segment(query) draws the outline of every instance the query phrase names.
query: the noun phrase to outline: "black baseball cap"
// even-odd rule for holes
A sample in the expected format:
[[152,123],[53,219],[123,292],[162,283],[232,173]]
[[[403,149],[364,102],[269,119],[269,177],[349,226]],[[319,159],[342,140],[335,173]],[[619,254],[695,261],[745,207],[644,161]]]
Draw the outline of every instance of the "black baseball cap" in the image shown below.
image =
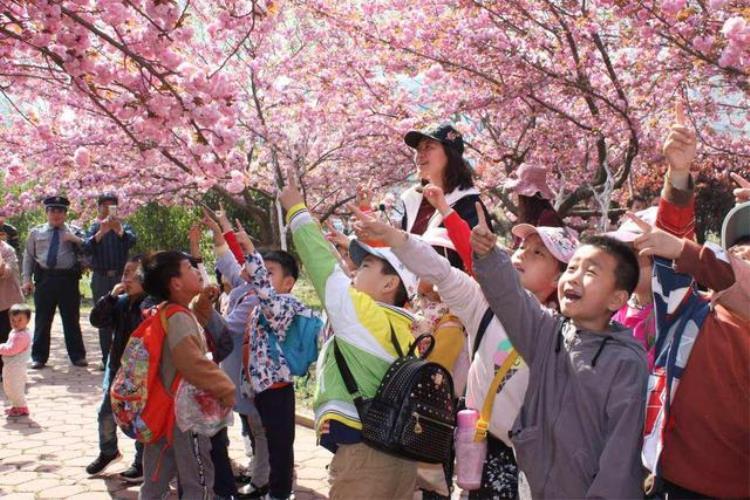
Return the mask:
[[70,205],[70,201],[66,197],[57,195],[59,196],[51,196],[44,199],[43,202],[45,209],[50,208],[62,208],[67,210]]
[[416,149],[419,143],[422,139],[427,138],[435,140],[454,150],[462,155],[464,151],[464,143],[461,135],[451,124],[445,124],[433,129],[421,131],[409,131],[404,137],[404,142],[410,147]]

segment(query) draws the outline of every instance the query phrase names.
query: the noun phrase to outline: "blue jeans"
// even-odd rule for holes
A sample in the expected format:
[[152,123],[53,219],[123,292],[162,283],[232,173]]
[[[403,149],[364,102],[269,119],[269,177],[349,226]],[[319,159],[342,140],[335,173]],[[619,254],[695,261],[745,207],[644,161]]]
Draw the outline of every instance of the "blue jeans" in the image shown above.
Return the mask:
[[[110,382],[110,370],[108,364],[104,374],[103,386],[104,392],[102,403],[99,408],[97,416],[100,454],[107,456],[112,456],[118,453],[117,426],[113,415],[109,390]],[[143,455],[143,444],[136,441],[135,446],[136,453],[132,466],[141,467]]]

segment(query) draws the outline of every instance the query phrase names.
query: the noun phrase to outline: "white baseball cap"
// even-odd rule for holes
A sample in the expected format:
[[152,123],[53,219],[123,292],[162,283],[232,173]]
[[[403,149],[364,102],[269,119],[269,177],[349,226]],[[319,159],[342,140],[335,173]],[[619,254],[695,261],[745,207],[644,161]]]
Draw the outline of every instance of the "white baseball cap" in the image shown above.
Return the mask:
[[391,250],[389,247],[372,247],[364,243],[357,239],[354,239],[350,242],[349,249],[350,258],[358,267],[367,255],[371,255],[386,260],[395,269],[401,280],[406,290],[409,300],[410,300],[416,295],[418,286],[418,279],[416,275],[410,271],[405,266]]

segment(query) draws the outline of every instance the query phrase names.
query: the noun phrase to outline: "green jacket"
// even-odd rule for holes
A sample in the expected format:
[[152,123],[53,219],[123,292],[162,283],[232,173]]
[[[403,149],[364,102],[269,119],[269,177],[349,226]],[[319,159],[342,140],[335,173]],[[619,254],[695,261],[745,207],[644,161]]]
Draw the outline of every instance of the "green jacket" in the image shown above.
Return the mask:
[[320,433],[322,424],[328,420],[337,420],[354,429],[361,429],[361,423],[351,396],[347,391],[334,357],[332,343],[335,338],[364,398],[374,397],[384,374],[398,355],[391,341],[391,326],[404,353],[412,341],[411,326],[413,318],[406,310],[377,302],[368,295],[355,289],[351,284],[351,280],[342,270],[319,226],[309,213],[304,205],[298,204],[288,211],[287,222],[292,232],[295,247],[319,297],[329,316],[334,335],[324,344],[318,359],[316,372],[318,376],[313,405],[315,413],[316,429]]

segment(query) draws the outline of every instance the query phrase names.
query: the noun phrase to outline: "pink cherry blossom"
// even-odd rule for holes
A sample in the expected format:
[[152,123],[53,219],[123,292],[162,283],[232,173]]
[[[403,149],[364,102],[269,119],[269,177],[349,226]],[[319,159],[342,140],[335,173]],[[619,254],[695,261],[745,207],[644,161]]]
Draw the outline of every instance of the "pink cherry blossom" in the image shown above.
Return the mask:
[[74,160],[77,166],[83,169],[88,169],[91,164],[91,160],[89,150],[85,147],[80,147],[75,150],[74,156]]

